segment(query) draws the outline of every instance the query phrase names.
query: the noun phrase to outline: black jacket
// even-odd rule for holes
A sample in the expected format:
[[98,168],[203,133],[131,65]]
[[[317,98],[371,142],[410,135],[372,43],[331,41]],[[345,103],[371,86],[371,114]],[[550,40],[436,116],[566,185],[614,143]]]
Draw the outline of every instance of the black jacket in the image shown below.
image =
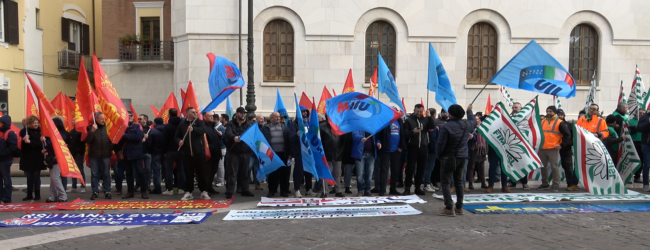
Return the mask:
[[[435,128],[435,123],[432,117],[423,117],[417,118],[416,114],[412,114],[404,123],[404,134],[406,142],[408,146],[420,148],[424,147],[428,147],[429,141],[428,135],[428,131]],[[423,128],[420,133],[415,133],[414,130],[417,127],[421,127]]]
[[[290,155],[292,154],[291,147],[292,146],[290,142],[290,134],[289,130],[286,126],[285,123],[280,122],[279,124],[282,126],[284,141],[284,152],[286,156]],[[270,145],[271,141],[271,136],[270,123],[268,123],[263,126],[261,133],[262,132],[265,138]]]
[[641,138],[643,146],[644,145],[650,145],[650,142],[648,141],[650,134],[650,121],[649,123],[650,115],[650,111],[640,118],[637,126],[637,130],[642,133],[642,138]]
[[89,157],[98,158],[104,158],[111,157],[113,149],[113,145],[107,133],[107,129],[105,125],[100,127],[99,123],[96,132],[92,132],[92,125],[88,127],[88,133],[85,141],[89,146],[89,154],[88,152]]
[[23,128],[20,132],[20,138],[24,138],[28,133],[29,137],[30,143],[23,142],[22,145],[20,161],[19,166],[21,171],[36,171],[45,170],[46,166],[44,163],[44,155],[41,151],[43,150],[43,145],[40,139],[41,135],[41,131],[40,128],[36,129],[29,129]]
[[[573,155],[573,148],[572,150],[573,142],[573,128],[574,124],[569,123],[565,121],[563,121],[560,125],[560,130],[566,129],[569,133],[569,137],[567,138],[563,131],[563,139],[561,144],[560,155],[563,157],[568,157]],[[563,128],[563,124],[564,126],[566,128]]]
[[[143,153],[146,154],[151,154],[151,145],[148,140],[145,140],[145,143],[144,141],[142,147],[143,149]],[[150,125],[145,125],[147,126],[142,127],[143,136],[145,135],[149,136],[149,134],[147,134],[151,128]]]
[[225,135],[227,144],[226,144],[228,152],[237,153],[239,154],[250,153],[250,148],[243,142],[235,142],[234,139],[236,136],[240,136],[249,128],[250,124],[248,121],[244,121],[244,122],[240,124],[235,117],[235,119],[229,122],[226,126],[226,133]]
[[124,160],[133,160],[144,159],[143,146],[142,138],[145,138],[140,124],[135,123],[135,124],[128,126],[120,142],[117,146],[117,150],[123,150]]
[[[382,146],[379,152],[389,152],[391,143],[390,139],[391,137],[391,123],[387,126],[378,132],[376,135],[378,141],[381,142]],[[403,150],[407,149],[406,148],[406,142],[404,134],[404,124],[402,120],[403,119],[397,119],[398,123],[400,127],[400,140],[397,148],[401,148]]]
[[[185,153],[189,155],[191,153],[194,155],[201,154],[205,155],[205,147],[204,134],[206,133],[205,128],[205,122],[196,118],[196,122],[192,123],[186,119],[181,122],[178,127],[175,134],[175,142],[176,148],[180,141],[184,138],[184,142],[181,150]],[[190,123],[194,131],[187,133],[186,137],[185,135],[190,125]]]
[[81,140],[82,133],[72,129],[68,134],[67,138],[66,143],[72,155],[75,156],[84,155],[85,153],[85,147],[86,143],[85,142]]
[[148,138],[145,143],[150,144],[147,146],[149,146],[151,154],[163,154],[167,152],[166,149],[166,144],[164,138],[164,129],[165,125],[161,124],[160,125],[156,125],[149,133]]
[[320,136],[325,156],[328,162],[334,161],[333,160],[334,152],[338,146],[334,146],[339,143],[335,144],[335,140],[338,142],[338,138],[334,139],[336,137],[331,130],[331,128],[328,122],[326,121],[322,121],[324,122],[319,122],[320,132]]
[[209,123],[205,123],[204,121],[204,127],[206,138],[207,138],[210,151],[211,155],[211,159],[221,159],[221,137],[217,135],[217,130],[215,129],[216,123],[213,122]]
[[[0,131],[2,135],[0,138],[0,161],[2,162],[6,161],[13,160],[14,156],[14,152],[19,151],[18,146],[18,135],[14,132],[10,130],[12,124],[11,121],[11,117],[7,115],[0,117],[0,123],[4,123],[4,127]],[[5,141],[5,137],[7,138]]]
[[452,156],[463,159],[467,159],[469,155],[468,150],[468,145],[469,135],[476,127],[476,121],[474,116],[472,110],[467,110],[467,120],[464,120],[457,118],[450,119],[445,125],[440,128],[436,146],[436,153],[439,159],[445,156]]
[[164,125],[164,130],[163,135],[164,139],[164,147],[166,152],[174,152],[178,151],[178,144],[175,139],[176,129],[177,131],[178,126],[181,122],[181,118],[177,116],[174,116],[169,118],[168,123]]

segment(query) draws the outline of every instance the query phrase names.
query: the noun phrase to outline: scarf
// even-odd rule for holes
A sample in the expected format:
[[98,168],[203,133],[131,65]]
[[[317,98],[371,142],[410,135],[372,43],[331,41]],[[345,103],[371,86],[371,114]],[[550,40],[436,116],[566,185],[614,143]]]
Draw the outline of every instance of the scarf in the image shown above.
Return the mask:
[[476,143],[472,146],[472,150],[477,152],[476,153],[479,155],[487,155],[487,144],[485,140],[481,135],[480,133],[475,133],[476,139]]

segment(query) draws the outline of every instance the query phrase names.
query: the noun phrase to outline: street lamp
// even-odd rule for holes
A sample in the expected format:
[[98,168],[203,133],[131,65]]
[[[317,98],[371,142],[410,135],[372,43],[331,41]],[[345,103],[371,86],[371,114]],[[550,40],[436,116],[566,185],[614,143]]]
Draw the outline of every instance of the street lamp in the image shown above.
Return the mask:
[[255,99],[254,69],[254,64],[253,41],[254,43],[253,34],[253,0],[248,0],[248,46],[247,50],[248,60],[248,79],[246,100],[246,104],[245,109],[247,110],[247,114],[249,121],[251,117],[255,117],[255,112],[257,108],[255,104],[256,100]]

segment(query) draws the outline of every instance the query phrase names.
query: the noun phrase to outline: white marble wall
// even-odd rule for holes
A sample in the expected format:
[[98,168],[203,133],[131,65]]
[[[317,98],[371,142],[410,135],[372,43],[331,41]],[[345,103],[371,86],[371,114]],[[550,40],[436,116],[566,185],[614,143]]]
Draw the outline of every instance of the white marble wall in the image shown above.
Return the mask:
[[[254,37],[256,101],[258,112],[266,115],[272,110],[275,103],[276,88],[280,90],[287,108],[293,109],[293,93],[305,92],[319,100],[323,85],[340,93],[348,71],[352,69],[357,91],[368,92],[364,82],[364,33],[369,24],[378,20],[387,21],[394,25],[397,35],[397,53],[396,78],[400,93],[405,99],[407,109],[426,97],[428,43],[433,43],[450,77],[459,103],[465,105],[477,95],[480,87],[466,84],[467,33],[473,24],[484,21],[493,24],[499,34],[498,63],[500,68],[533,38],[567,68],[570,31],[579,23],[589,23],[598,30],[600,37],[598,72],[600,85],[596,100],[607,113],[613,111],[618,95],[619,84],[622,79],[628,94],[634,74],[634,66],[638,64],[644,78],[650,79],[650,1],[636,0],[621,1],[601,0],[500,0],[321,0],[254,0]],[[174,0],[172,4],[172,32],[175,42],[174,89],[178,94],[180,87],[185,88],[190,79],[194,84],[202,104],[211,100],[207,89],[208,63],[206,53],[211,52],[238,63],[238,0]],[[279,83],[262,83],[262,31],[267,23],[278,18],[286,20],[293,25],[295,33],[295,76],[293,82]],[[566,113],[575,115],[585,103],[586,87],[579,87],[576,97],[562,100]],[[242,72],[247,77],[246,35],[247,31],[247,1],[243,1]],[[502,99],[496,87],[489,86],[475,103],[475,111],[483,110],[489,92],[494,102]],[[525,102],[534,97],[535,93],[510,89],[511,94],[517,101]],[[552,103],[550,96],[540,95],[540,103],[543,108]],[[231,96],[233,105],[239,106],[239,91]],[[429,93],[429,106],[436,107],[433,93]],[[225,104],[218,107],[217,111],[225,109]]]

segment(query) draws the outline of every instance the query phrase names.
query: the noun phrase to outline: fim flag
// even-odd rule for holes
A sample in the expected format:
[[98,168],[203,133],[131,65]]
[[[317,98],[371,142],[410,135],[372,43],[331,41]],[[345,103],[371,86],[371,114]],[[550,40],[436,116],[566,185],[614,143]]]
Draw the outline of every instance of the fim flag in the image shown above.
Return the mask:
[[285,165],[280,158],[273,151],[270,147],[269,144],[259,129],[259,126],[251,126],[240,137],[241,141],[248,145],[256,156],[259,161],[259,169],[257,173],[257,179],[261,180],[266,178],[266,176],[281,167]]
[[[631,119],[638,116],[639,108],[644,108],[646,104],[646,90],[639,70],[637,66],[635,73],[635,76],[630,93],[628,100],[628,105],[629,109],[628,114],[628,118]],[[622,91],[622,85],[621,87],[621,93]]]
[[623,125],[623,130],[622,134],[627,137],[624,142],[620,144],[619,149],[619,155],[618,162],[617,166],[619,170],[619,173],[624,183],[628,183],[631,179],[634,174],[641,166],[641,162],[640,157],[636,151],[634,144],[629,131],[628,125],[625,122]]
[[558,109],[562,109],[562,105],[560,100],[559,97],[555,96],[553,96],[553,105]]
[[509,107],[512,108],[514,104],[514,103],[513,99],[505,88],[504,86],[500,86],[500,91]]
[[528,103],[517,113],[511,118],[516,124],[520,131],[522,131],[524,136],[529,144],[533,146],[536,151],[540,149],[544,142],[544,135],[542,129],[539,111],[538,100],[537,96]]
[[624,183],[617,171],[607,150],[603,143],[590,132],[579,126],[574,126],[573,140],[574,148],[574,161],[576,169],[576,176],[590,194],[595,195],[622,194],[628,194]]
[[[586,114],[590,114],[588,112],[589,106],[593,103],[594,103],[596,92],[597,83],[596,80],[596,70],[594,70],[591,80],[590,86],[585,105],[584,110]],[[589,119],[592,119],[588,116],[585,116]],[[629,110],[628,113],[630,113]]]
[[329,118],[328,121],[332,128],[332,132],[337,135],[341,135],[350,132],[359,130],[367,132],[371,134],[375,134],[392,122],[400,118],[400,113],[374,98],[364,94],[356,92],[351,92],[334,97],[326,101],[326,113]]
[[502,170],[512,181],[516,181],[524,177],[536,169],[541,168],[542,164],[540,159],[532,147],[521,134],[515,123],[510,117],[502,103],[497,103],[492,113],[488,115],[486,119],[481,124],[478,131],[486,140],[495,151],[500,158]]

